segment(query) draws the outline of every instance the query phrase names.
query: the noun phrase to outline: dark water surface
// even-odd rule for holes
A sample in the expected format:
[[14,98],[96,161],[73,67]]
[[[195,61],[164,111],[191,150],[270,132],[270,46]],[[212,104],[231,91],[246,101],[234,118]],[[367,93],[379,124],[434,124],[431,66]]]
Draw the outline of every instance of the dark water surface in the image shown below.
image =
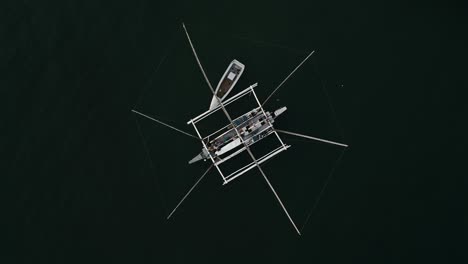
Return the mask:
[[[460,93],[466,86],[466,6],[427,3],[411,6],[392,2],[354,1],[301,2],[285,1],[203,2],[101,1],[14,1],[0,10],[0,81],[3,118],[1,147],[4,158],[1,166],[7,205],[4,211],[6,247],[1,255],[9,263],[370,263],[461,263],[465,257],[461,250],[465,240],[462,186],[466,181],[458,168],[463,156],[466,104]],[[264,99],[311,50],[317,51],[265,106],[268,111],[286,105],[289,110],[276,121],[275,127],[347,143],[349,147],[336,167],[342,148],[286,136],[282,139],[293,147],[262,166],[303,232],[297,235],[258,172],[253,170],[225,187],[216,171],[212,170],[169,221],[165,218],[184,193],[208,167],[208,162],[190,165],[186,162],[200,151],[200,142],[130,113],[134,108],[194,134],[187,121],[207,109],[211,99],[210,92],[196,64],[181,27],[182,20],[186,24],[210,80],[215,85],[233,58],[247,65],[235,91],[258,81],[257,95]],[[331,171],[335,171],[315,210],[311,210]],[[213,122],[201,125],[207,130],[219,127]],[[269,138],[258,149],[262,152],[272,142]]]

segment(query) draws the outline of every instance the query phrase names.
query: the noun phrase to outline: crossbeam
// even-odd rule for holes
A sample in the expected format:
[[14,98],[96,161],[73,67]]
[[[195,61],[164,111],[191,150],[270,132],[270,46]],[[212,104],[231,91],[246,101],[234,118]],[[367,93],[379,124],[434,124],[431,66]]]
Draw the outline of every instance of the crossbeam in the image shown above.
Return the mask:
[[247,88],[223,102],[224,105],[219,105],[213,109],[205,111],[205,112],[194,118],[188,121],[187,124],[196,123],[207,117],[217,111],[237,100],[249,93],[253,91],[252,89],[256,87],[259,83],[254,83]]
[[[209,135],[204,137],[204,139],[210,138],[211,136],[215,135],[220,132],[230,127],[232,125],[230,124],[229,124],[225,126],[212,133]],[[241,123],[237,126],[240,126],[251,120],[257,116],[255,115]],[[254,110],[259,110],[260,107],[258,107],[246,113],[252,112]],[[235,121],[239,118],[246,114],[244,114],[233,120]],[[217,139],[219,137],[218,135]]]
[[[215,163],[215,164],[219,166],[221,164],[225,162],[233,157],[237,155],[247,149],[246,148],[245,146],[240,149],[239,149],[232,153],[230,155],[223,158]],[[263,137],[266,137],[270,135],[270,134],[274,133],[274,130],[271,130],[268,134]],[[250,144],[248,145],[250,146],[254,144],[259,141],[256,141]],[[270,128],[270,127],[265,128],[267,129],[261,130],[264,131]]]
[[[221,108],[229,121],[233,126],[237,134],[241,141],[244,145],[248,153],[254,161],[255,165],[258,169],[262,175],[270,189],[273,193],[281,206],[286,215],[296,231],[300,235],[300,231],[289,214],[289,213],[276,192],[269,180],[266,176],[259,164],[257,160],[249,148],[243,140],[238,130],[235,126],[231,117],[227,111],[221,99],[217,97],[215,91],[212,86],[202,66],[195,49],[192,43],[191,39],[185,26],[185,24],[182,24],[194,56],[205,79],[213,95],[217,100]],[[287,149],[283,145],[283,150]],[[252,86],[250,89],[253,91]],[[192,123],[193,125],[193,120]]]
[[[223,185],[227,184],[228,183],[252,169],[256,167],[256,166],[255,162],[251,162],[253,163],[248,164],[234,172],[227,176],[226,177],[226,181]],[[281,146],[268,153],[257,160],[257,163],[260,164],[268,160],[274,156],[287,149],[291,146],[290,145],[286,145],[286,147]]]

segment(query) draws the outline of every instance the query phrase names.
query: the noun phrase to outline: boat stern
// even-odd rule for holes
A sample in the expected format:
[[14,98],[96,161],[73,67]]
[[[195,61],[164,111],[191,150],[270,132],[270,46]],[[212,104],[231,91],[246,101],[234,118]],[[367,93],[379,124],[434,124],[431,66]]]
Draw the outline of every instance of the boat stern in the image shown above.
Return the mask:
[[287,107],[285,106],[283,107],[282,107],[274,111],[274,117],[277,117],[278,116],[287,110]]

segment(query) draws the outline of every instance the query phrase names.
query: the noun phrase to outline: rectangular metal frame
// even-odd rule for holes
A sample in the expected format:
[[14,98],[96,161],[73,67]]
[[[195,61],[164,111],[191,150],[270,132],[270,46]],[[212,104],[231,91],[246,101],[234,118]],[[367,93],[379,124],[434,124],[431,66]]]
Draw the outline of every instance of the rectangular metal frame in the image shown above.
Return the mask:
[[[225,177],[225,181],[222,185],[226,184],[257,166],[257,165],[254,161],[249,164],[248,164],[234,172],[229,175]],[[290,145],[286,145],[284,146],[280,146],[263,156],[256,160],[259,165],[268,160],[274,156],[287,149],[291,146]]]
[[[250,92],[252,92],[254,87],[255,88],[258,84],[259,83],[255,83],[237,94],[231,97],[223,102],[223,105],[226,106],[244,96]],[[187,124],[196,123],[202,120],[210,115],[215,112],[221,109],[221,105],[219,105],[215,108],[207,111],[192,119],[187,122]]]
[[200,121],[206,118],[218,110],[222,109],[220,105],[213,109],[205,112],[192,119],[187,122],[188,125],[192,124],[201,142],[203,147],[209,154],[211,160],[223,179],[224,182],[223,185],[226,184],[244,174],[255,167],[271,158],[290,147],[289,145],[285,145],[278,134],[273,127],[273,126],[269,121],[265,112],[254,90],[257,85],[257,82],[242,91],[229,98],[221,103],[225,106],[230,104],[238,100],[246,95],[250,93],[253,94],[256,101],[258,105],[258,109],[260,109],[265,117],[265,118],[268,123],[268,128],[272,128],[272,132],[267,135],[274,133],[279,142],[280,142],[281,146],[273,150],[260,158],[255,160],[227,176],[224,175],[219,166],[220,164],[224,162],[245,150],[247,146],[245,142],[241,139],[244,145],[243,147],[232,153],[220,161],[215,161],[213,157],[209,151],[204,141],[204,139],[220,131],[225,128],[232,124],[230,124],[205,137],[201,135],[196,125]]
[[[247,149],[246,148],[245,144],[243,147],[230,154],[227,156],[216,162],[216,165],[219,165],[233,157]],[[274,129],[269,132],[268,133],[267,135],[262,138],[264,138],[268,136],[274,132]],[[272,127],[268,126],[268,127],[264,129],[259,132],[260,133]],[[257,142],[259,141],[257,141],[250,144],[246,145],[250,147],[251,146]]]

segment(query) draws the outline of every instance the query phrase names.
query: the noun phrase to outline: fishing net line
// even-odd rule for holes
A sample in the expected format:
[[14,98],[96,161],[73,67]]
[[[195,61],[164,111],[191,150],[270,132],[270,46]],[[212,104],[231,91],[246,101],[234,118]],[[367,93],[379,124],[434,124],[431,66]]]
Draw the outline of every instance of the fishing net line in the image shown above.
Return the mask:
[[[343,135],[332,100],[327,90],[326,84],[318,70],[319,66],[314,54],[273,95],[269,96],[273,91],[298,65],[311,52],[263,40],[256,40],[238,33],[215,32],[204,26],[188,25],[193,42],[208,77],[213,85],[216,85],[231,61],[235,58],[246,65],[244,73],[231,93],[231,96],[258,81],[258,86],[255,90],[261,102],[269,98],[264,106],[265,110],[272,111],[286,105],[289,109],[273,123],[275,128],[282,129],[333,140],[344,141]],[[177,25],[165,51],[155,65],[154,70],[133,109],[190,134],[195,134],[192,127],[185,124],[188,120],[207,110],[212,97],[194,58],[181,26]],[[287,135],[280,135],[286,144],[293,145],[290,149],[273,158],[274,162],[268,161],[262,167],[281,197],[292,216],[303,229],[319,207],[319,203],[340,164],[344,152],[342,148]],[[147,118],[135,114],[136,124],[146,154],[155,174],[162,204],[167,216],[186,193],[199,179],[210,166],[210,162],[199,162],[189,165],[188,161],[201,151],[201,143],[195,139],[161,125]],[[181,214],[186,210],[197,212],[202,207],[216,207],[221,205],[219,199],[214,199],[222,190],[216,186],[221,186],[222,179],[213,168],[191,194],[194,201],[180,206]],[[247,181],[256,174],[249,173],[236,180]],[[260,146],[268,145],[273,138],[265,138]],[[218,125],[208,126],[207,129],[218,129]],[[206,193],[203,197],[198,193]]]

